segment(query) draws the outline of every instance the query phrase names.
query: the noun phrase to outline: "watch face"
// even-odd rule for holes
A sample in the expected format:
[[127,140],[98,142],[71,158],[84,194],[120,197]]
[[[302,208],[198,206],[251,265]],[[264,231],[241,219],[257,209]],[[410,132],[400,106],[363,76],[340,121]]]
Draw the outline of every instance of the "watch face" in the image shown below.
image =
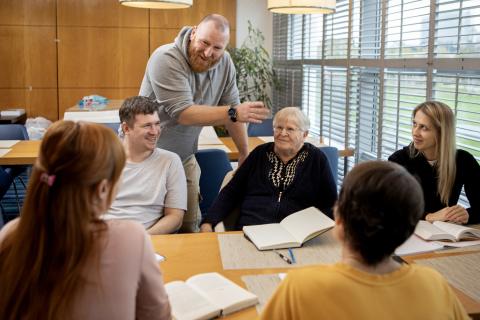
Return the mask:
[[236,122],[237,120],[237,115],[236,110],[232,107],[230,107],[228,111],[228,114],[232,122]]

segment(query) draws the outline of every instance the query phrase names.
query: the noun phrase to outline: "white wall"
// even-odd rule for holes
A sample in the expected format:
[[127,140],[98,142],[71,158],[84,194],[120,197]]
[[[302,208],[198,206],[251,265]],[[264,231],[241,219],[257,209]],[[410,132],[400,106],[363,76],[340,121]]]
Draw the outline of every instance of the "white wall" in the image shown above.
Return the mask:
[[240,47],[245,39],[248,35],[248,20],[250,20],[253,26],[259,29],[263,34],[265,38],[264,46],[268,51],[271,57],[272,53],[272,14],[267,9],[267,0],[237,0],[237,15],[236,28],[237,26],[236,35],[236,46]]

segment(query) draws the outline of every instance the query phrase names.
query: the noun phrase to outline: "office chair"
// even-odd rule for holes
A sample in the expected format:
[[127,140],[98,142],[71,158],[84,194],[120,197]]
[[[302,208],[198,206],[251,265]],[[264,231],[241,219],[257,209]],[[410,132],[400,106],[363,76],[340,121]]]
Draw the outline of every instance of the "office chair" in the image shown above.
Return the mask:
[[118,130],[120,126],[120,123],[101,123],[104,125],[112,129],[115,133],[116,134],[118,134]]
[[328,160],[335,184],[337,185],[338,177],[338,157],[339,159],[338,153],[338,149],[335,147],[329,146],[325,146],[323,147],[319,147],[319,148],[326,156]]
[[266,136],[273,136],[273,119],[265,119],[259,124],[253,123],[249,124],[247,129],[247,133],[249,137]]
[[[23,125],[17,124],[2,124],[0,127],[0,140],[30,140],[26,129]],[[13,177],[13,180],[18,179],[26,190],[26,185],[20,175],[27,170],[28,166],[20,165],[14,165],[10,166],[3,166],[3,170]],[[13,183],[16,199],[18,210],[20,213],[20,202],[17,187],[15,183]]]
[[232,167],[225,151],[218,149],[205,149],[203,150],[199,150],[195,155],[201,170],[200,183],[200,192],[202,199],[200,203],[200,209],[203,217],[205,215],[218,194],[223,180],[226,174],[230,171],[232,171]]
[[[0,200],[3,199],[3,198],[5,194],[8,190],[13,181],[14,178],[7,172],[2,168],[0,166]],[[3,227],[5,219],[3,218],[4,212],[3,208],[0,204],[0,229]]]

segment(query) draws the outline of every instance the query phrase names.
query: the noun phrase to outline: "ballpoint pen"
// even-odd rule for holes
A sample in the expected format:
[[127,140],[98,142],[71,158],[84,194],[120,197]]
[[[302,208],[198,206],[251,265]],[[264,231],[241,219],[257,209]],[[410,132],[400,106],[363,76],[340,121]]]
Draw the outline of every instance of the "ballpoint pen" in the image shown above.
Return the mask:
[[292,261],[286,256],[279,252],[275,250],[272,251],[275,253],[282,259],[289,264],[292,264]]
[[288,248],[288,250],[292,264],[295,264],[296,262],[296,260],[292,249],[290,248]]

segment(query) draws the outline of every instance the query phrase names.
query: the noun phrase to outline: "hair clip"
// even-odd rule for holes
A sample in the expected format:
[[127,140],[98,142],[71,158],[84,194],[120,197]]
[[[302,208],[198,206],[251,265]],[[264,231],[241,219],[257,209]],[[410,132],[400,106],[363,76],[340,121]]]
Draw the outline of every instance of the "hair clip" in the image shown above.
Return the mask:
[[40,179],[41,181],[45,183],[50,187],[52,186],[55,180],[56,176],[54,175],[49,175],[45,172],[41,174]]

